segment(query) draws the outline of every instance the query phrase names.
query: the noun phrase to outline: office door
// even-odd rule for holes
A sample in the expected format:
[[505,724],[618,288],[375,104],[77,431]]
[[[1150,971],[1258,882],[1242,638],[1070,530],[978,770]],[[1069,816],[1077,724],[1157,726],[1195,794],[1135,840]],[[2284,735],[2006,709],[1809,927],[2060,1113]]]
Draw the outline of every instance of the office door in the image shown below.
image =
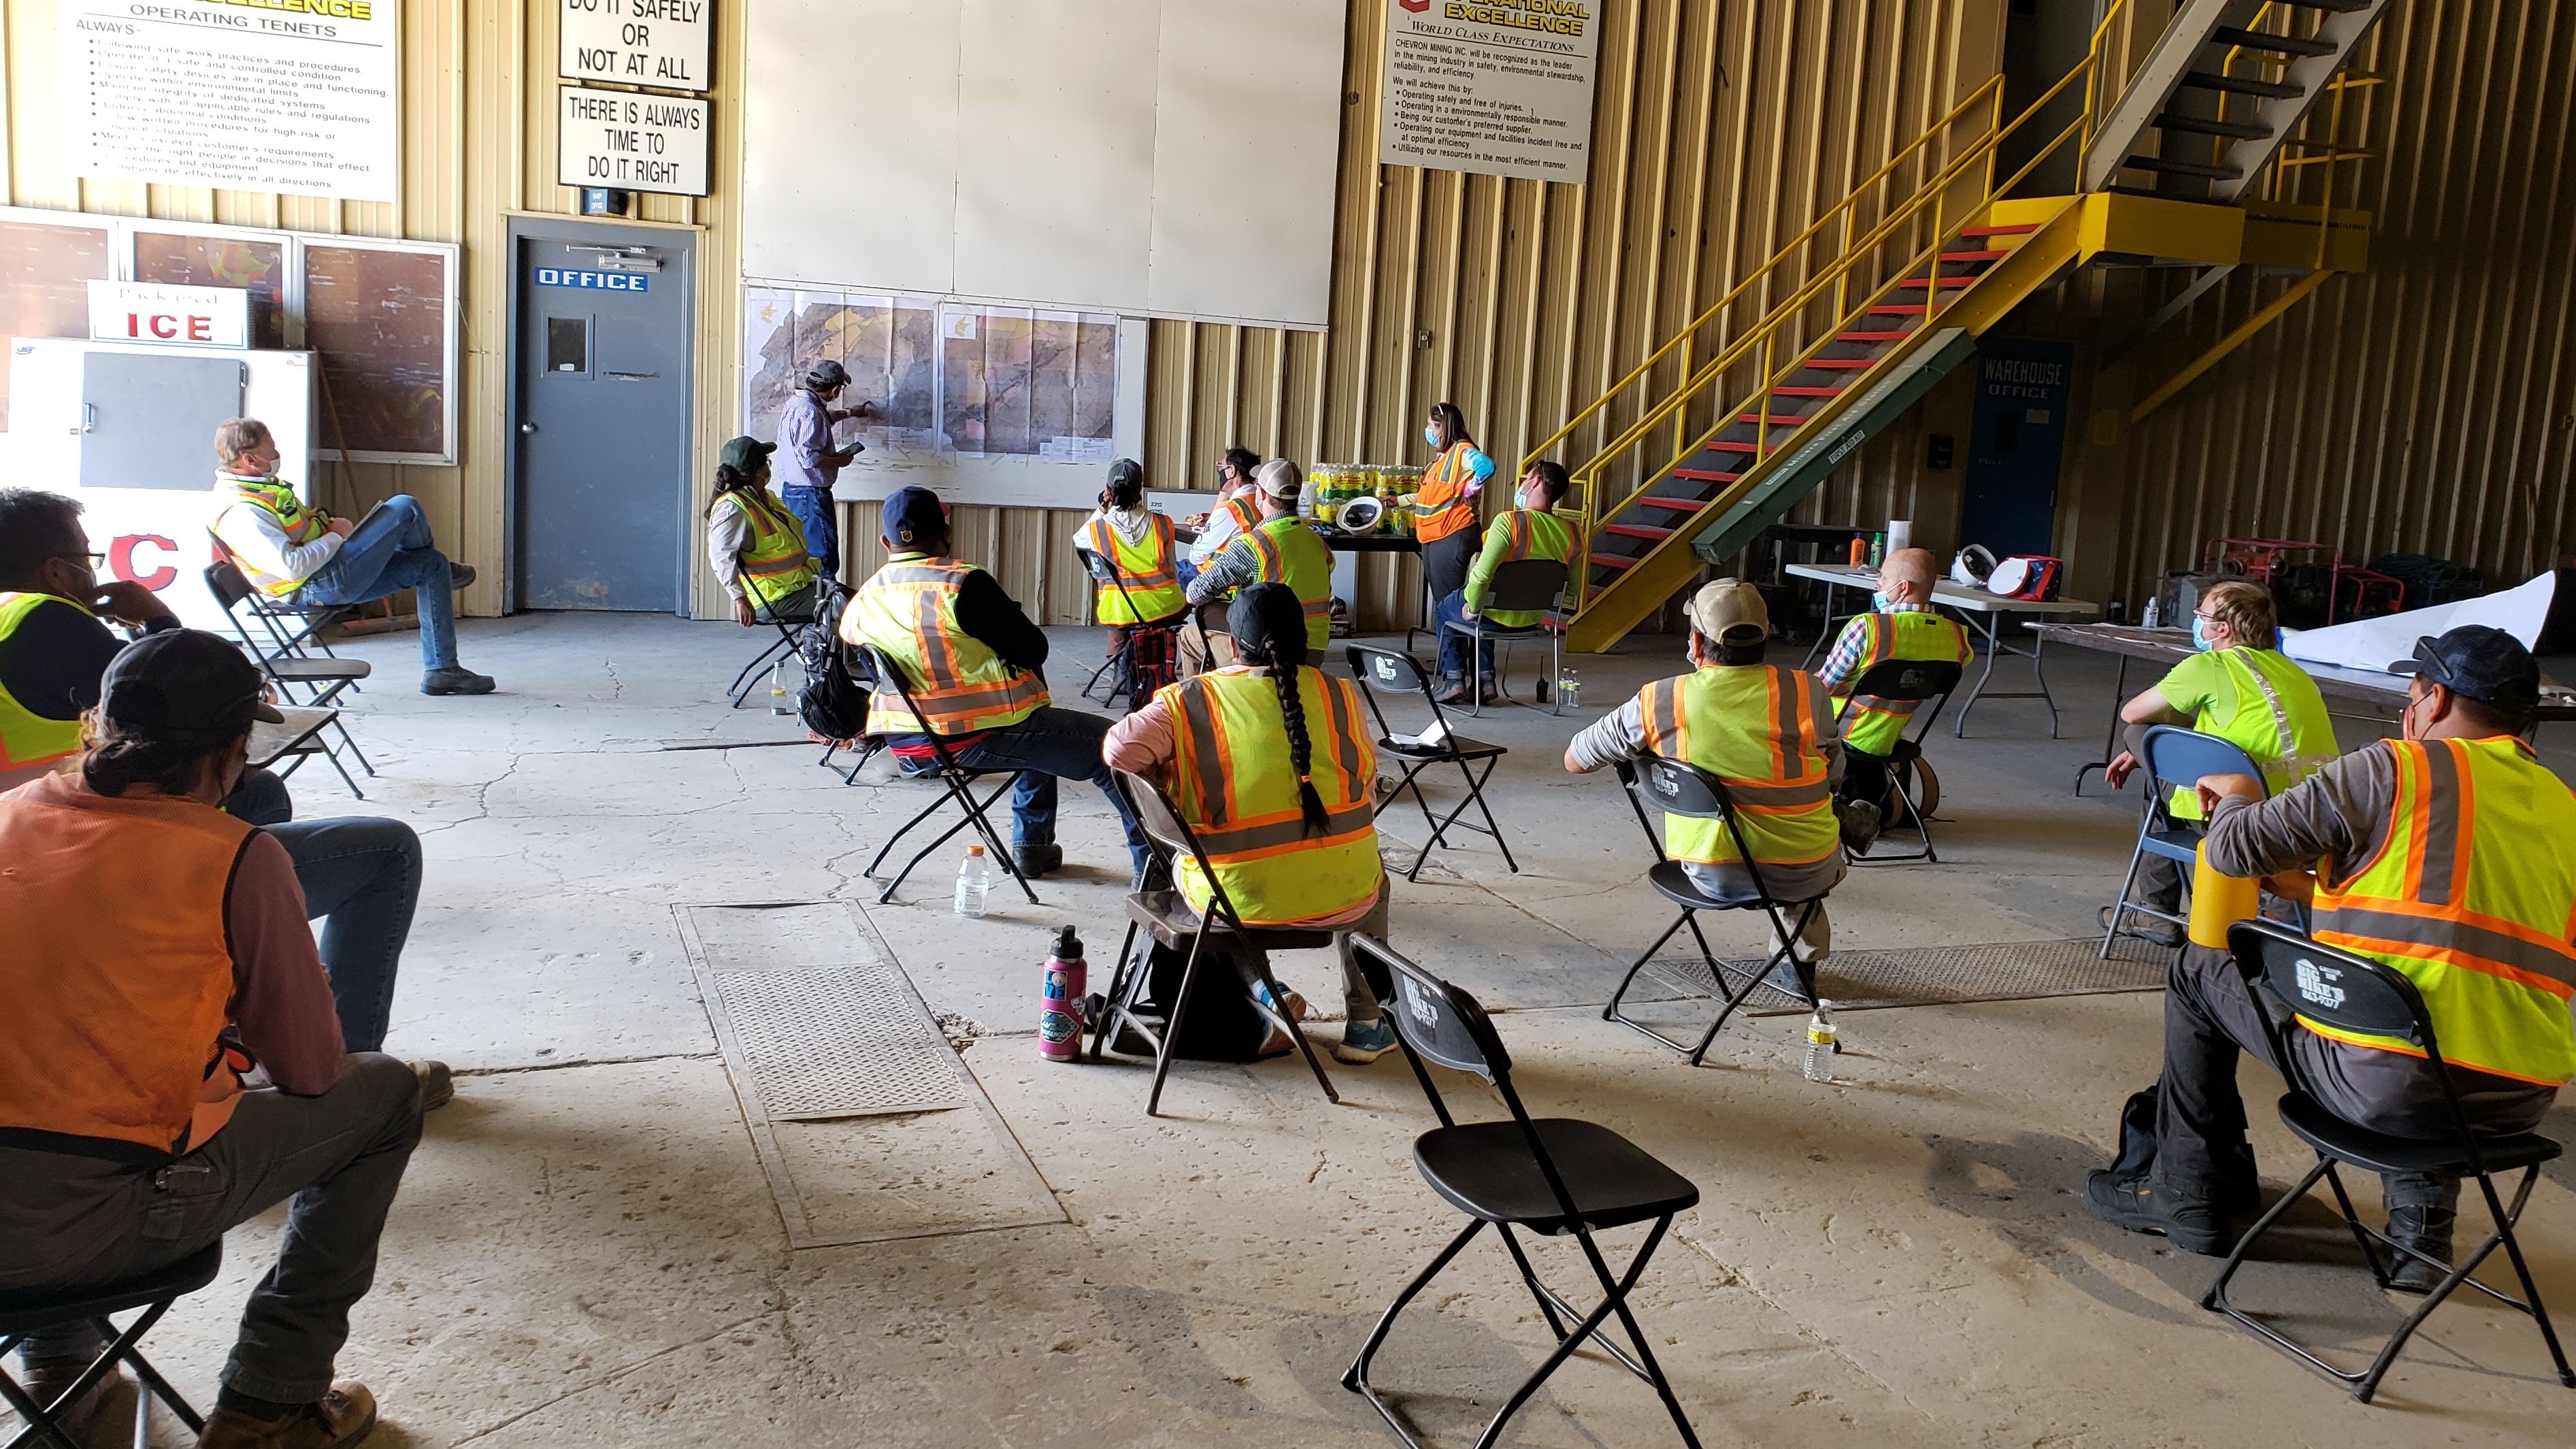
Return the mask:
[[518,238],[515,573],[518,608],[676,612],[684,610],[691,402],[691,271],[684,247]]
[[2001,338],[1979,344],[1969,457],[1965,478],[1960,543],[1985,545],[2000,558],[2015,554],[2048,555],[2053,551],[2057,493],[2065,433],[2073,354],[2072,344],[2046,340]]

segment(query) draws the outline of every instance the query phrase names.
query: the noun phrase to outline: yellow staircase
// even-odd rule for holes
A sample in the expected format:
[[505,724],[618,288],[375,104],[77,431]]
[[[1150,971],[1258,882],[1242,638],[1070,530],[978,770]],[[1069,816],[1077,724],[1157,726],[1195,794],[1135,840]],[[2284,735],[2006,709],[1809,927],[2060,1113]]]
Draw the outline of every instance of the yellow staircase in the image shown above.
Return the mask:
[[[2364,265],[2369,218],[2356,213],[2187,199],[2115,189],[2033,198],[2014,194],[2053,159],[2070,172],[2086,155],[2125,154],[2137,137],[2106,138],[2100,128],[2117,101],[2136,112],[2136,86],[2122,87],[2109,39],[2127,0],[2104,16],[2086,59],[2015,117],[2005,118],[2000,76],[1978,89],[1533,451],[1522,468],[1584,434],[1608,436],[1570,469],[1587,516],[1566,643],[1575,651],[1603,651],[1653,615],[1708,564],[1731,560],[1974,349],[1975,340],[2037,291],[2085,263],[2285,270],[2316,278]],[[2288,5],[2218,18],[2290,32]],[[2143,61],[2174,45],[2197,49],[2208,37],[2165,36]]]

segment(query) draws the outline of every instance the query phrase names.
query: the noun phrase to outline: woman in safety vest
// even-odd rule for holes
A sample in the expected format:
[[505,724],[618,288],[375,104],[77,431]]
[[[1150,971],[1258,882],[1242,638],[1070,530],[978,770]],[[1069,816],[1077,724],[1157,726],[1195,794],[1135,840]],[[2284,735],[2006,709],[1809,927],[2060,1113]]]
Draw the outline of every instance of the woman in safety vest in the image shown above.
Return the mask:
[[[2239,744],[2262,770],[2267,788],[2274,796],[2305,779],[2339,754],[2328,711],[2312,678],[2278,650],[2277,614],[2268,590],[2251,581],[2231,580],[2214,585],[2201,599],[2191,626],[2197,653],[2178,664],[2161,681],[2123,704],[2120,717],[2131,727],[2128,747],[2106,769],[2105,780],[2120,789],[2138,766],[2144,727],[2155,724],[2183,725]],[[2151,854],[2140,862],[2137,900],[2168,915],[2178,912],[2184,881],[2176,863]],[[2177,820],[2201,820],[2200,804],[2190,789],[2176,788],[2167,811]],[[2179,929],[2159,921],[2146,938],[2164,947],[2180,944]]]
[[769,458],[776,446],[745,436],[729,440],[721,450],[714,495],[708,510],[707,549],[709,563],[731,599],[734,620],[743,627],[753,627],[763,614],[782,622],[806,622],[813,618],[820,567],[809,553],[801,522],[768,492]]
[[[1158,687],[1172,676],[1171,636],[1149,631],[1176,628],[1186,611],[1176,528],[1170,517],[1146,508],[1143,468],[1134,459],[1120,458],[1111,464],[1107,483],[1099,496],[1099,505],[1076,534],[1079,546],[1108,561],[1117,576],[1115,582],[1098,584],[1094,600],[1094,621],[1108,626],[1107,653],[1113,659],[1126,655],[1132,638],[1139,636],[1139,654],[1124,666],[1143,687],[1131,692],[1131,700]],[[1145,642],[1156,641],[1160,646],[1147,651]]]
[[1442,401],[1431,408],[1423,434],[1434,456],[1415,494],[1416,531],[1430,597],[1436,601],[1463,589],[1478,541],[1475,499],[1495,470],[1494,462],[1478,448],[1455,404]]
[[[1374,828],[1375,752],[1353,684],[1310,667],[1303,611],[1292,588],[1267,581],[1247,586],[1228,612],[1239,663],[1166,686],[1142,708],[1112,726],[1103,748],[1107,764],[1156,781],[1198,838],[1228,899],[1247,927],[1333,929],[1345,976],[1347,1019],[1336,1059],[1362,1065],[1394,1047],[1393,1031],[1381,1019],[1379,995],[1349,950],[1351,930],[1387,937],[1387,889]],[[1241,997],[1208,992],[1205,963],[1179,1052],[1196,1057],[1233,1060],[1284,1053],[1296,1045]],[[1166,1007],[1176,999],[1183,956],[1157,950],[1150,988]],[[1205,911],[1214,894],[1194,859],[1176,862],[1176,884],[1193,907]],[[1282,1013],[1299,1020],[1305,1004],[1292,993]]]

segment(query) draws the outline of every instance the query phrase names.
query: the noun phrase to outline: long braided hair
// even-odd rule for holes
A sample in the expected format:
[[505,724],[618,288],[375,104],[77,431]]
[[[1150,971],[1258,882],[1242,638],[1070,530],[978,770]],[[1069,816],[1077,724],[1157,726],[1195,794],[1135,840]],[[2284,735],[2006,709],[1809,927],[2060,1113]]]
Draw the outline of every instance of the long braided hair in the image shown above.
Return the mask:
[[1300,678],[1307,654],[1307,635],[1302,606],[1295,592],[1283,583],[1263,582],[1245,588],[1229,609],[1228,626],[1242,662],[1262,667],[1273,682],[1279,700],[1292,763],[1298,782],[1304,835],[1312,836],[1327,828],[1330,816],[1311,778],[1312,747],[1300,689]]

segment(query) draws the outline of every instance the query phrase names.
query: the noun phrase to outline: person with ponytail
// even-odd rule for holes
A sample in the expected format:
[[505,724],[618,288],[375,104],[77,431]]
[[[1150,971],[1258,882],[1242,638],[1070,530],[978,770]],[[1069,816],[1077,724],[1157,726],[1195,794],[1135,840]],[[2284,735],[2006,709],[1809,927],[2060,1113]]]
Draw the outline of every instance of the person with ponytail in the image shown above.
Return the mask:
[[[1387,886],[1374,827],[1375,750],[1353,685],[1309,665],[1308,632],[1298,595],[1286,585],[1262,581],[1244,589],[1227,616],[1238,662],[1170,685],[1111,729],[1103,747],[1106,763],[1157,782],[1201,841],[1220,887],[1249,928],[1333,929],[1344,973],[1347,1017],[1336,1059],[1355,1064],[1371,1062],[1395,1045],[1378,1003],[1389,984],[1369,981],[1349,949],[1350,931],[1387,936]],[[1177,1051],[1227,1060],[1292,1051],[1295,1042],[1269,1026],[1246,996],[1215,1004],[1202,991]],[[1194,859],[1175,863],[1176,886],[1197,910],[1206,910],[1214,892]],[[1177,991],[1182,956],[1165,950],[1153,959],[1152,992],[1167,1003]],[[1284,1013],[1297,1019],[1304,1004],[1293,996]]]
[[805,532],[798,518],[769,493],[770,457],[776,447],[746,436],[731,439],[722,448],[707,518],[707,555],[710,566],[731,599],[733,616],[739,626],[751,628],[765,615],[780,622],[800,623],[812,620],[817,601],[818,582],[825,570],[809,553]]

